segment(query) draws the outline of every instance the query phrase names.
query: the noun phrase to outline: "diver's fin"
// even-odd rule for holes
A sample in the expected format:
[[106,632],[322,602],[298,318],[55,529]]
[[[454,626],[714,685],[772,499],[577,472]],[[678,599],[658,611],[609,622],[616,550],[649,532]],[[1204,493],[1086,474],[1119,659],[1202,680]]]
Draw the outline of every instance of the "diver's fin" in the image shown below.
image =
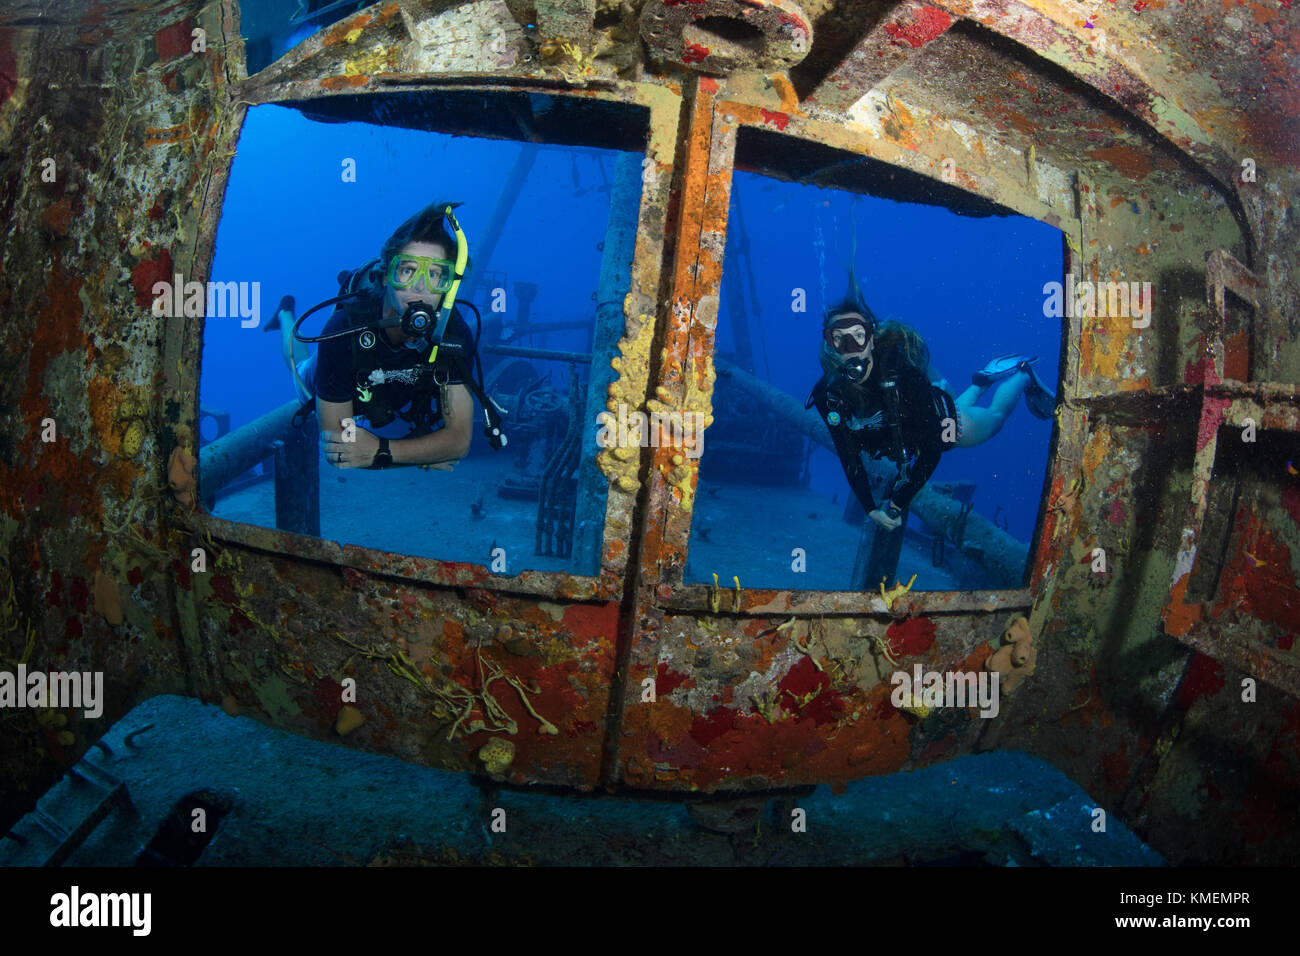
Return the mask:
[[298,364],[306,359],[310,354],[305,344],[297,341],[292,334],[296,323],[295,302],[293,295],[284,295],[263,330],[279,330],[282,357],[291,374],[299,400],[306,401],[311,394],[303,383],[298,370]]
[[982,387],[986,387],[995,382],[1009,377],[1022,369],[1028,371],[1032,365],[1038,361],[1037,357],[1029,357],[1022,354],[1009,354],[997,358],[991,361],[981,370],[973,374],[972,380],[975,385]]
[[1024,393],[1026,406],[1034,416],[1044,420],[1049,420],[1055,415],[1056,397],[1052,391],[1046,388],[1031,366],[1029,370],[1031,380]]
[[267,331],[281,329],[283,318],[286,316],[291,330],[294,319],[294,298],[290,294],[282,297],[270,320],[263,327],[263,331]]
[[266,333],[273,329],[282,329],[285,321],[289,321],[290,331],[294,326],[294,297],[290,295],[285,295],[276,307],[276,311],[270,313],[270,319],[260,328]]

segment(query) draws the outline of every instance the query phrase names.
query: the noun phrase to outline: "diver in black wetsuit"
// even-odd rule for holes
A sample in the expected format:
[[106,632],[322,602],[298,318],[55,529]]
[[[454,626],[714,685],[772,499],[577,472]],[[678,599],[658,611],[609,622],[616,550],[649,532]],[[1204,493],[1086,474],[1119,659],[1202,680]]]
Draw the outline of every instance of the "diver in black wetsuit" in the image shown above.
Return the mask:
[[[1054,413],[1055,398],[1031,368],[1038,359],[1013,354],[995,359],[973,377],[974,384],[957,398],[929,364],[929,349],[914,328],[898,322],[880,323],[863,300],[851,273],[848,296],[825,315],[820,361],[825,374],[808,399],[808,407],[815,405],[827,426],[851,487],[871,519],[887,531],[897,529],[908,505],[934,472],[945,450],[979,444],[997,433],[1023,393],[1031,413],[1046,420]],[[884,503],[876,504],[862,456],[891,459],[899,473]],[[993,383],[999,383],[989,407],[974,404]]]
[[[293,337],[301,342],[322,342],[318,351],[295,367],[300,396],[313,396],[326,461],[335,468],[386,468],[405,464],[448,471],[469,451],[474,398],[482,405],[486,426],[484,434],[495,449],[507,443],[500,427],[501,408],[484,393],[476,340],[463,319],[454,313],[458,288],[469,266],[468,244],[453,211],[459,203],[434,202],[407,219],[386,242],[379,258],[354,272],[340,273],[341,295],[322,302],[295,321]],[[319,336],[302,336],[298,329],[309,315],[330,303],[338,306]],[[395,426],[400,434],[388,436],[377,433],[399,416],[411,427]],[[368,427],[343,428],[355,416],[364,417]],[[309,400],[298,414],[314,406]]]
[[[888,531],[898,527],[907,506],[932,475],[944,451],[956,445],[961,421],[953,398],[941,388],[931,384],[927,374],[929,349],[914,331],[898,322],[879,326],[871,310],[859,302],[845,302],[828,313],[820,359],[826,374],[814,389],[808,405],[815,405],[828,427],[851,488],[872,519]],[[877,507],[862,459],[863,454],[873,458],[888,457],[900,471],[887,499]]]

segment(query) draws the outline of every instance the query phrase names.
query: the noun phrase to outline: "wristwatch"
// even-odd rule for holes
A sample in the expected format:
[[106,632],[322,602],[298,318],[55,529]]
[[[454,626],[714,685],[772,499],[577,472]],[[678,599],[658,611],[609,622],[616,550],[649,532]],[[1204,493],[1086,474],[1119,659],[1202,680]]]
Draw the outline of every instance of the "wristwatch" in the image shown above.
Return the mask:
[[385,438],[379,438],[379,448],[374,455],[370,468],[375,469],[384,469],[390,467],[393,462],[392,456],[389,447],[389,439]]

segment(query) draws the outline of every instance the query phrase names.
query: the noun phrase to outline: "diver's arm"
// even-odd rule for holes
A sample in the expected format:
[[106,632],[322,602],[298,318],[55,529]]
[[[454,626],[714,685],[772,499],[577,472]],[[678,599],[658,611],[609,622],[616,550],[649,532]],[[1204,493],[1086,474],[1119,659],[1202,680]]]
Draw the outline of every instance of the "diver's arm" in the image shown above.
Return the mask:
[[349,441],[344,441],[343,420],[353,418],[353,401],[333,402],[321,399],[318,395],[316,400],[321,448],[327,463],[337,469],[368,467],[379,445],[376,437],[364,428],[355,427]]
[[[861,455],[847,435],[844,425],[833,426],[827,421],[827,426],[850,487],[867,512],[873,511],[876,507],[870,487],[869,478],[861,460]],[[814,402],[824,422],[827,418],[828,410],[824,388],[818,388],[814,393]]]
[[390,440],[389,449],[395,466],[445,463],[452,464],[467,455],[471,443],[474,406],[470,392],[462,385],[449,385],[447,391],[449,408],[442,410],[446,426],[429,434],[415,438]]
[[316,406],[318,425],[320,432],[338,432],[342,430],[342,419],[353,416],[353,410],[351,398],[344,402],[333,402],[327,401],[317,396],[316,401]]

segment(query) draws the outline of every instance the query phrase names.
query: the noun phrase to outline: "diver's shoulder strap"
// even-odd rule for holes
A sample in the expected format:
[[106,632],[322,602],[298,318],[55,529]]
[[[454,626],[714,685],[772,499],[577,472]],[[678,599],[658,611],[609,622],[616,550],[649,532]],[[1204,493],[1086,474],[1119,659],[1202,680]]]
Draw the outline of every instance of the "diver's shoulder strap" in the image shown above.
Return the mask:
[[843,400],[828,388],[832,377],[831,373],[827,373],[819,380],[810,393],[805,405],[806,409],[816,406],[821,414],[824,409],[829,409],[844,405]]
[[901,402],[899,394],[898,377],[896,373],[890,373],[883,376],[880,384],[890,439],[889,457],[900,464],[902,468],[906,467],[907,457],[901,429]]

